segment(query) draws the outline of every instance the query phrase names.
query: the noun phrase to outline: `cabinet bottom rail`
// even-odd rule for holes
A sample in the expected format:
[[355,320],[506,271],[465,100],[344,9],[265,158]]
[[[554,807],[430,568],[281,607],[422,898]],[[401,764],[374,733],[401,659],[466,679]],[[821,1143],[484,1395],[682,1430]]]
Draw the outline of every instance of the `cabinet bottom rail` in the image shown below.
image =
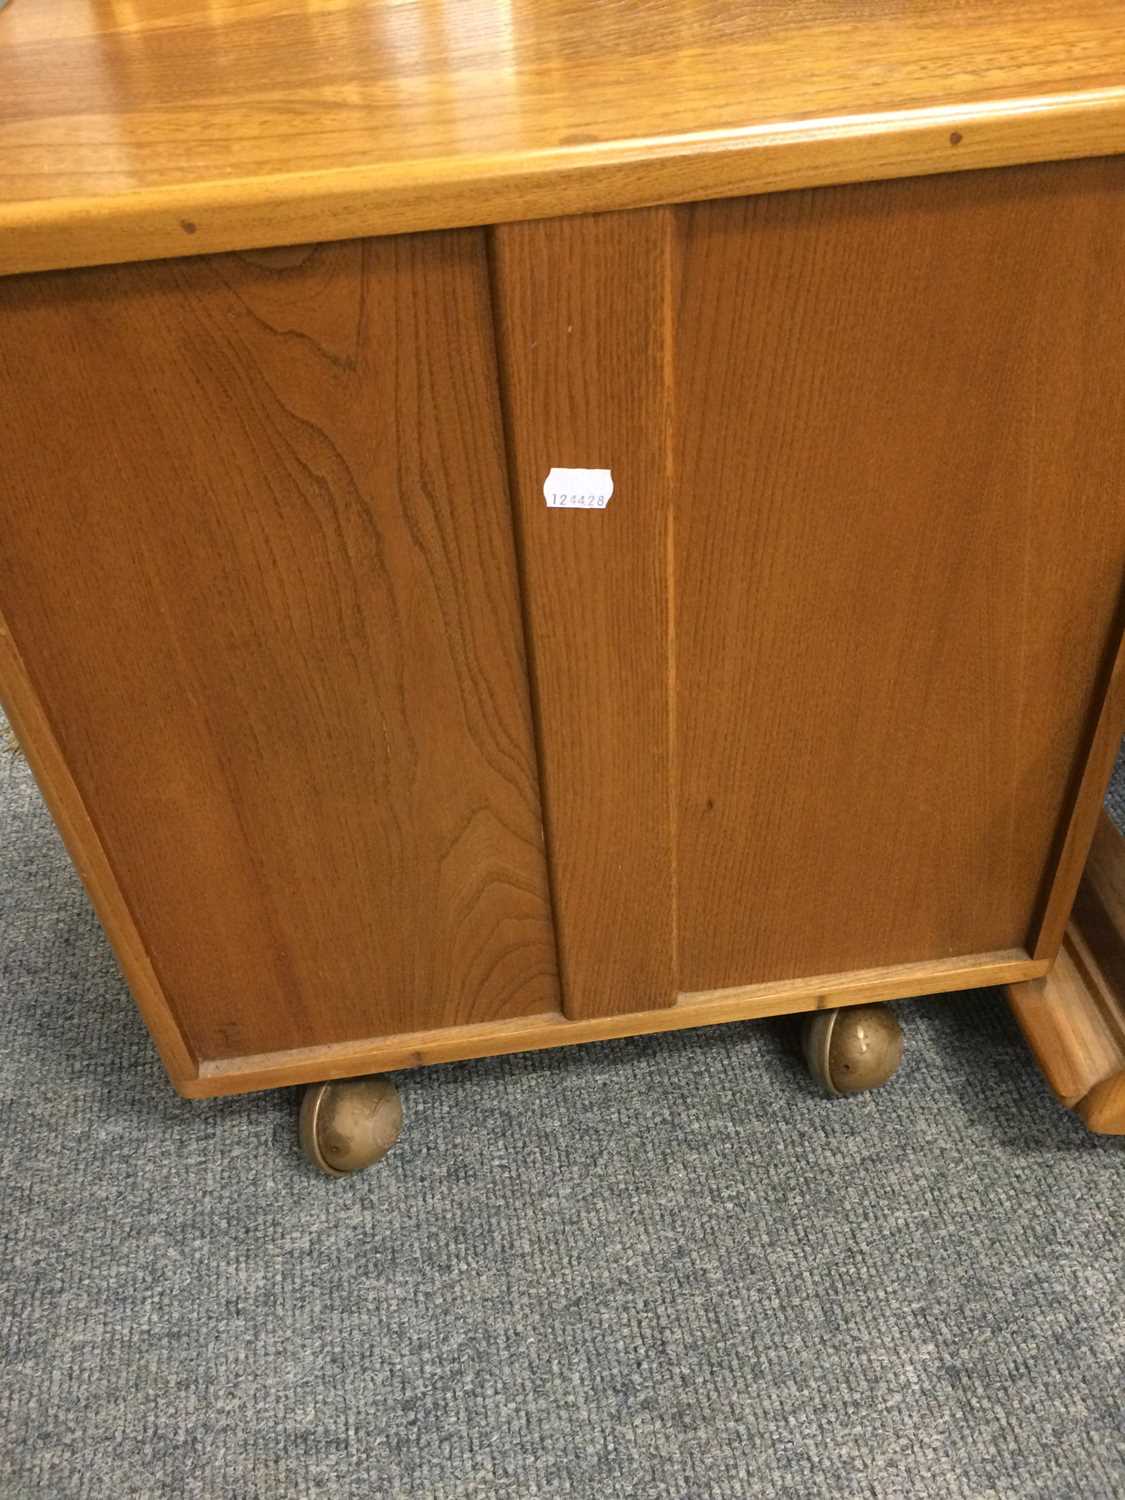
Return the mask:
[[184,1097],[202,1098],[492,1056],[773,1016],[1007,984],[1042,977],[1050,967],[1046,961],[1032,959],[1024,949],[1011,949],[934,961],[918,962],[726,989],[680,994],[672,1005],[658,1009],[572,1020],[559,1012],[270,1053],[203,1061],[192,1076],[178,1078],[175,1085]]

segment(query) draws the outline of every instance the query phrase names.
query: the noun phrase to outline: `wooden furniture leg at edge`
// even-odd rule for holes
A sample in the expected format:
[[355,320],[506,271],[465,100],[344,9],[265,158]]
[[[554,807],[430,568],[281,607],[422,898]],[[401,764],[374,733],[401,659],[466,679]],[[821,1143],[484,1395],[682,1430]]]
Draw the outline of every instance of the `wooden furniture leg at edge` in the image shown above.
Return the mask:
[[1069,924],[1054,967],[1044,978],[1005,985],[1012,1010],[1053,1092],[1066,1105],[1076,1111],[1091,1131],[1125,1135],[1125,839],[1102,811]]

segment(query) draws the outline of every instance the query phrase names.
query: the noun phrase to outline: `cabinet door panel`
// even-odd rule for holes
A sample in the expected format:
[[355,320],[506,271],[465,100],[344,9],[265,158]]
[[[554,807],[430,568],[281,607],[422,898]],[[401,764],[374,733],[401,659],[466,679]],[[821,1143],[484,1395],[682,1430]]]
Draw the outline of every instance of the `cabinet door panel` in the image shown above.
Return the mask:
[[6,498],[0,522],[0,597],[6,619],[190,1048],[200,1062],[558,1010],[558,997],[482,235],[460,232],[0,280],[0,385]]
[[[523,561],[525,602],[535,672],[547,819],[567,1015],[573,1019],[664,1007],[675,1000],[675,899],[669,680],[671,501],[665,439],[671,434],[665,377],[669,369],[672,209],[504,225],[495,231],[498,330]],[[542,488],[550,470],[555,467],[611,468],[615,491],[605,509],[548,508]]]
[[[818,190],[501,228],[495,235],[504,379],[511,431],[558,923],[569,1015],[637,1009],[691,993],[1028,947],[1066,829],[1117,638],[1125,567],[1125,161],[1112,159]],[[612,467],[616,486],[607,511],[546,511],[540,486],[552,463]],[[590,963],[607,979],[600,989],[576,978]]]
[[677,521],[680,918],[683,986],[701,989],[1025,946],[1086,747],[1114,641],[1125,559],[1125,162],[1090,162],[778,195],[686,209],[677,357],[680,474]]

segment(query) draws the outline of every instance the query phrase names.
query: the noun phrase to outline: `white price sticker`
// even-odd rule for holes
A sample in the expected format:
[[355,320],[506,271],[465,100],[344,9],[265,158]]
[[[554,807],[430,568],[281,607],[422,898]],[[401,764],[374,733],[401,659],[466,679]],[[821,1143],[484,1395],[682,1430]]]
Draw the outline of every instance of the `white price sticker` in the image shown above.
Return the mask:
[[586,468],[552,467],[543,485],[543,492],[548,508],[604,509],[613,493],[614,485],[611,470],[602,468]]

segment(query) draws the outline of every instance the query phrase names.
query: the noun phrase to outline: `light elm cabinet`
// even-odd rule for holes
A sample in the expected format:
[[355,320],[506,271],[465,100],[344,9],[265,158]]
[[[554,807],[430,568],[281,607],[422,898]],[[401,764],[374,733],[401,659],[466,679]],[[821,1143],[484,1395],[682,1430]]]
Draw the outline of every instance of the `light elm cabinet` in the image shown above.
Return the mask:
[[[141,72],[82,82],[92,112],[106,89],[133,104],[129,191],[104,184],[76,208],[84,157],[72,146],[70,186],[27,203],[9,188],[36,149],[1,130],[0,428],[0,679],[5,701],[177,1088],[193,1096],[349,1077],[424,1063],[1035,978],[1056,955],[1122,724],[1121,650],[1125,531],[1125,159],[1123,115],[1090,105],[1075,160],[1056,162],[1015,106],[999,133],[984,102],[953,134],[910,136],[888,171],[875,124],[834,186],[832,126],[754,174],[753,139],[723,166],[702,142],[669,178],[667,142],[576,155],[518,183],[497,170],[470,214],[475,167],[452,148],[431,181],[380,171],[378,132],[366,168],[334,163],[320,199],[298,172],[221,181],[170,163],[137,122],[171,83]],[[338,1166],[394,1113],[387,1091],[368,1087],[314,1097],[336,1120]],[[543,484],[557,467],[610,471],[606,505],[549,506]],[[187,43],[142,32],[101,39],[112,57],[139,63]],[[298,86],[280,9],[260,66]],[[0,59],[0,90],[32,65],[31,34]],[[890,1070],[895,1046],[868,1017],[869,1068]],[[326,22],[315,54],[346,75],[346,50]],[[647,46],[639,22],[618,18],[636,57]],[[350,65],[393,74],[395,58],[371,53]],[[618,107],[608,62],[596,99]],[[389,110],[387,154],[409,124]],[[736,96],[716,77],[712,107]]]

